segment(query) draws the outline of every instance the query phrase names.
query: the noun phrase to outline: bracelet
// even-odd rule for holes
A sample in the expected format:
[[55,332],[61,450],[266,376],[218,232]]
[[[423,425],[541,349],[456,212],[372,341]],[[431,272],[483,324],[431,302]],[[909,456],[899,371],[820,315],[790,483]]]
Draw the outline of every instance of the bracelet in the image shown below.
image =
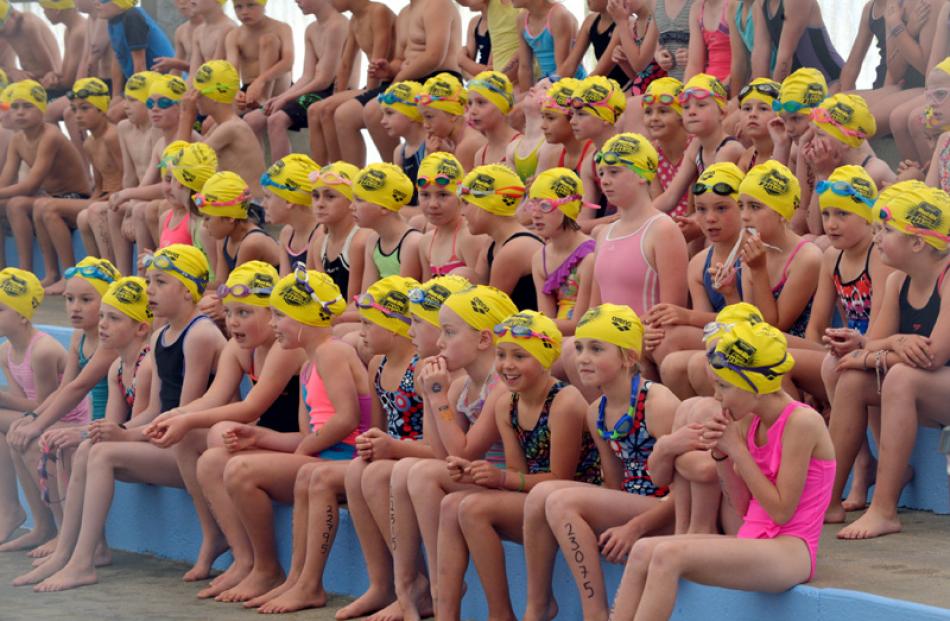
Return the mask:
[[713,450],[711,448],[710,450],[710,454],[712,458],[715,462],[720,462],[724,461],[730,457],[726,454],[723,454],[722,457],[717,458]]
[[519,485],[517,491],[522,493],[525,489],[526,484],[525,475],[523,472],[518,472],[519,478]]
[[34,420],[36,420],[38,416],[38,414],[34,411],[30,410],[23,413],[23,417],[30,417]]
[[863,361],[863,367],[865,370],[869,369],[867,362],[868,362],[868,358],[871,352],[869,350],[865,350],[865,353]]
[[118,427],[124,430],[127,430],[127,427],[125,423],[120,423],[119,422]]

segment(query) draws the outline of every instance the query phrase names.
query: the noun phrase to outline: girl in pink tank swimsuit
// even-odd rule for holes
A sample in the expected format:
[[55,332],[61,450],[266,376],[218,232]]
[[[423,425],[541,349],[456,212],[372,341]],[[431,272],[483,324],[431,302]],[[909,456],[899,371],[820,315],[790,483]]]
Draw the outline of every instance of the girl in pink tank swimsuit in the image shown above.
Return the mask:
[[680,577],[706,585],[754,591],[780,592],[812,579],[825,511],[830,503],[835,470],[835,457],[831,438],[819,413],[804,404],[795,401],[781,388],[783,375],[795,365],[782,332],[762,322],[734,324],[707,355],[710,370],[715,377],[716,398],[695,403],[706,420],[701,437],[713,457],[726,498],[744,519],[737,535],[686,535],[640,539],[631,550],[611,618],[620,621],[639,617],[655,619],[671,617]]

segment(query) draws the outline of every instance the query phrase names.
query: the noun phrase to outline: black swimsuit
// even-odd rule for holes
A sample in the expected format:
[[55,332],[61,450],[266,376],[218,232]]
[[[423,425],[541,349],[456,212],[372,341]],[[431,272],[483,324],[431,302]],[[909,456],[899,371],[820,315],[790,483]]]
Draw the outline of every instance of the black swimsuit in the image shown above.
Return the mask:
[[[538,310],[537,295],[532,274],[528,273],[520,278],[517,282],[510,295],[511,299],[519,310]],[[503,242],[502,247],[514,239],[521,237],[529,237],[537,241],[543,245],[543,240],[535,234],[526,231],[522,231],[514,234]],[[493,265],[494,257],[495,241],[488,247],[487,258],[489,269]]]
[[[162,413],[179,406],[186,372],[184,354],[184,342],[188,333],[197,321],[210,318],[204,315],[197,315],[187,325],[176,340],[171,345],[166,345],[164,341],[165,335],[171,326],[167,324],[161,331],[156,341],[154,352],[155,362],[158,376],[161,382],[159,398]],[[208,385],[213,381],[214,374],[209,374]]]
[[[223,252],[224,258],[229,269],[229,271],[233,271],[237,264],[237,251],[233,257],[228,252],[228,243],[229,239],[225,239],[223,247]],[[255,228],[248,231],[244,238],[243,237],[242,242],[247,239],[247,237],[255,233],[259,233],[267,235],[266,231],[260,228]]]
[[[921,308],[916,308],[909,303],[908,294],[911,278],[906,276],[899,292],[899,334],[913,334],[930,337],[940,313],[941,301],[940,291],[949,266],[947,267],[937,280],[932,293],[926,304]],[[944,366],[950,366],[949,360]]]

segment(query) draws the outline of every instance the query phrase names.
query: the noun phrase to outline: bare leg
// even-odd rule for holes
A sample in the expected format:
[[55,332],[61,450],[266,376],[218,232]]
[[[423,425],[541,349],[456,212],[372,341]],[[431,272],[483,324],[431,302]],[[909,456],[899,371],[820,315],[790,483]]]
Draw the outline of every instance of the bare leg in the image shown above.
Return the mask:
[[694,393],[699,396],[712,396],[714,392],[707,361],[704,353],[700,351],[693,354],[688,364],[688,373],[690,384]]
[[88,209],[80,213],[77,217],[77,228],[80,234],[86,253],[92,256],[103,257],[104,253],[100,252],[93,230],[93,226],[92,221],[96,219],[98,214],[93,210],[103,203],[93,203]]
[[628,132],[635,132],[647,135],[647,131],[643,117],[641,102],[642,96],[638,95],[627,99],[627,107],[623,115],[623,131]]
[[664,385],[668,387],[681,399],[685,399],[696,396],[689,380],[689,362],[695,351],[691,350],[669,352],[660,364],[660,375]]
[[[312,129],[316,118],[316,131],[322,130],[323,144],[328,162],[344,159],[334,118],[336,111],[342,104],[355,97],[360,91],[348,91],[343,93],[332,96],[326,100],[313,105],[308,111],[308,122]],[[314,140],[319,137],[311,133],[311,144],[314,145]]]
[[32,530],[0,546],[0,552],[16,551],[33,548],[45,543],[55,537],[57,529],[53,515],[46,504],[42,499],[38,484],[37,467],[39,460],[39,452],[35,441],[28,448],[26,452],[11,450],[11,454],[16,473],[24,495],[27,500],[34,525]]
[[45,274],[41,282],[45,288],[60,280],[60,269],[51,236],[45,226],[45,215],[53,199],[41,198],[35,201],[32,213],[33,225],[38,245],[43,258]]
[[32,221],[32,214],[35,197],[14,197],[9,200],[6,207],[7,218],[14,235],[18,258],[18,267],[27,271],[32,271],[32,252],[34,233]]
[[829,429],[834,445],[837,464],[831,503],[825,517],[826,523],[839,523],[845,520],[845,512],[840,502],[843,490],[857,454],[865,440],[868,420],[868,407],[879,404],[874,375],[864,371],[851,370],[840,374],[836,389]]
[[183,481],[193,501],[202,532],[202,543],[194,566],[183,576],[183,580],[190,581],[205,580],[210,574],[212,565],[217,558],[226,551],[227,546],[222,533],[216,522],[197,476],[197,462],[201,454],[207,447],[208,430],[203,429],[191,430],[177,445],[172,448]]
[[12,451],[6,440],[5,435],[11,423],[22,415],[9,410],[0,410],[0,543],[5,541],[23,524],[27,516],[19,501],[17,477],[12,455]]
[[[78,216],[88,207],[90,201],[82,200],[51,200],[46,203],[46,210],[36,212],[41,213],[42,221],[42,227],[37,225],[37,231],[44,227],[55,251],[54,260],[58,257],[59,263],[64,269],[75,265],[76,261],[73,249],[72,236],[70,226],[76,224]],[[64,292],[66,283],[64,278],[57,281],[45,290],[48,295],[58,295]]]
[[[336,110],[331,121],[338,137],[341,159],[358,166],[364,166],[366,158],[366,148],[361,131],[364,126],[363,115],[363,108],[356,99],[344,102]],[[380,153],[384,158],[386,154]]]
[[[243,118],[248,124],[254,132],[260,142],[263,150],[266,147],[265,142],[268,117],[264,113],[263,109],[257,109],[245,114]],[[275,161],[280,158],[274,157],[272,152],[272,160]]]
[[122,207],[116,210],[109,209],[106,211],[107,235],[111,242],[116,260],[116,268],[123,274],[134,274],[134,267],[132,253],[132,243],[124,233],[123,228],[123,223],[126,217],[134,217],[135,212],[143,203],[139,201],[129,201]]
[[291,119],[284,110],[279,110],[266,118],[266,128],[270,146],[271,158],[274,161],[282,158],[291,152],[291,146],[288,133],[291,125]]
[[417,621],[432,614],[432,601],[428,580],[421,578],[419,569],[421,562],[420,548],[421,538],[419,526],[409,493],[408,482],[411,469],[422,460],[412,458],[404,458],[395,463],[390,481],[392,544],[397,601],[405,621]]
[[922,94],[922,89],[908,89],[901,93],[902,102],[892,108],[889,117],[891,131],[901,156],[906,159],[920,160],[909,129],[909,119],[915,110],[921,109],[927,104]]
[[[433,595],[437,619],[453,621],[460,619],[461,600],[464,593],[464,576],[468,566],[469,551],[465,537],[459,524],[459,505],[466,496],[478,492],[474,489],[464,491],[452,492],[442,498],[439,511],[435,512],[438,517],[437,539],[438,551],[437,565],[438,585],[437,590],[433,587]],[[420,505],[416,504],[416,512],[421,524]],[[410,494],[412,489],[414,475],[410,475]],[[427,545],[427,553],[431,548]],[[425,526],[423,532],[425,538]]]

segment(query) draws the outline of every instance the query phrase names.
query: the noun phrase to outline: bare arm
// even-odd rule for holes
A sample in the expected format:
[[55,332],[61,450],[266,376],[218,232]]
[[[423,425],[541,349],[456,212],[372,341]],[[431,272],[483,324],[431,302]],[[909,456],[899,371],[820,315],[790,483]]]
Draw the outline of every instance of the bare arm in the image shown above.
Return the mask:
[[702,2],[694,2],[690,8],[689,21],[689,38],[687,62],[684,74],[684,82],[689,80],[693,76],[702,72],[706,64],[706,48],[702,32],[703,25],[700,22],[701,13],[700,10],[704,3]]
[[754,40],[751,58],[751,71],[750,80],[760,77],[767,77],[771,74],[769,70],[772,53],[772,43],[763,11],[762,0],[755,0],[753,8]]
[[404,64],[393,80],[395,82],[412,79],[418,79],[433,72],[441,67],[445,61],[447,52],[451,43],[452,21],[459,14],[451,0],[428,0],[427,10],[423,14],[423,26],[425,33],[425,47],[423,52],[414,57],[409,65]]
[[347,360],[353,353],[349,346],[342,343],[331,341],[321,346],[316,371],[323,381],[329,399],[334,405],[335,413],[322,427],[304,439],[295,451],[301,454],[316,455],[342,441],[358,426],[360,419],[360,412],[357,395],[357,389],[350,366]]
[[[797,0],[797,6],[789,6],[790,2],[786,2],[785,19],[783,25],[776,55],[776,63],[772,78],[776,81],[780,82],[791,73],[795,52],[806,29],[812,12],[815,6],[815,0]],[[802,6],[807,3],[808,7]]]
[[869,26],[869,16],[873,2],[872,0],[867,3],[862,11],[861,19],[857,36],[852,46],[848,57],[841,71],[839,82],[841,91],[855,90],[856,81],[859,76],[862,63],[867,54],[873,39]]

